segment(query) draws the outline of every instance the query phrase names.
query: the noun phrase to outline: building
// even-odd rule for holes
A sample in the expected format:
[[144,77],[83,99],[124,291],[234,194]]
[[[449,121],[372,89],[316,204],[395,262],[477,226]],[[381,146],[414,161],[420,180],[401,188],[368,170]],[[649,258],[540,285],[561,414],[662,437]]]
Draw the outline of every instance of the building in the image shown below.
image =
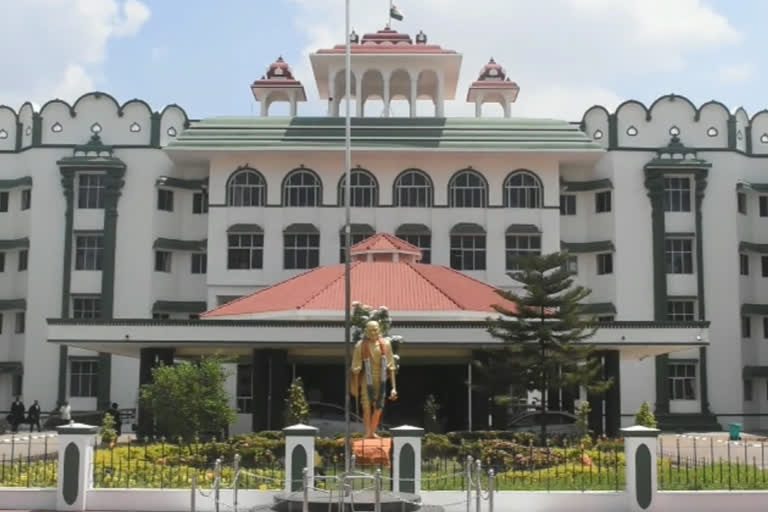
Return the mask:
[[[493,59],[484,67],[465,98],[475,105],[476,118],[445,118],[444,103],[456,100],[461,54],[430,43],[422,32],[414,38],[388,29],[360,37],[353,33],[353,99],[352,243],[358,243],[376,233],[392,233],[421,250],[422,262],[454,268],[469,278],[497,287],[512,287],[506,254],[569,249],[578,281],[594,289],[587,308],[605,323],[597,342],[604,344],[606,365],[622,384],[606,406],[606,428],[614,430],[621,414],[627,423],[644,399],[653,403],[665,427],[706,428],[743,418],[747,428],[768,428],[768,352],[761,348],[768,326],[768,179],[760,164],[768,152],[768,111],[751,117],[713,101],[697,107],[681,95],[662,96],[649,107],[629,100],[612,112],[595,105],[576,122],[510,117],[520,89]],[[114,401],[129,407],[136,403],[137,384],[157,361],[227,350],[246,342],[237,378],[232,379],[233,402],[252,409],[266,371],[309,362],[289,359],[284,343],[299,343],[313,335],[329,344],[325,358],[340,355],[340,311],[316,318],[289,311],[241,311],[245,320],[214,320],[216,307],[313,269],[339,264],[344,239],[343,136],[344,45],[310,55],[320,98],[328,103],[328,117],[300,117],[298,103],[307,99],[302,84],[281,58],[251,88],[263,116],[193,120],[176,104],[157,112],[138,99],[121,105],[105,93],[86,94],[71,105],[56,99],[35,110],[28,102],[18,111],[0,106],[0,292],[3,331],[0,335],[0,409],[19,391],[50,409],[57,400],[69,399],[76,410],[91,410]],[[461,335],[468,344],[488,344],[481,328],[460,330],[433,316],[415,314],[414,324],[403,319],[404,335],[425,344]],[[287,102],[292,116],[279,118],[267,115],[274,102]],[[390,104],[406,99],[409,115],[392,118]],[[276,400],[262,407],[252,418],[276,413]],[[416,116],[424,99],[434,107],[430,116]],[[481,310],[455,320],[470,326]],[[485,414],[477,399],[468,417]],[[495,104],[500,117],[482,117]],[[261,421],[245,416],[241,428]]]

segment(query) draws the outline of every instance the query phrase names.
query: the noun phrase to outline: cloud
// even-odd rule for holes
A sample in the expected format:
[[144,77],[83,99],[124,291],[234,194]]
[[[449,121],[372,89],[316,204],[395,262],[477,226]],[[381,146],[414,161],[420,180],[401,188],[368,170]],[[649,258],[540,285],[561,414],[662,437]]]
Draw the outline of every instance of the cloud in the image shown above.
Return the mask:
[[5,76],[13,76],[14,80],[0,81],[0,102],[17,108],[23,101],[44,102],[54,97],[71,101],[83,93],[98,87],[109,40],[134,36],[145,25],[151,14],[149,8],[139,0],[26,0],[22,2],[8,2],[3,4],[3,15],[0,19],[0,47],[12,50],[0,53],[0,68]]
[[[412,34],[423,28],[431,42],[462,52],[463,61],[456,101],[446,106],[446,113],[471,115],[472,109],[464,104],[464,92],[491,55],[507,69],[508,75],[522,87],[518,101],[512,108],[513,115],[552,116],[579,120],[585,109],[596,103],[615,105],[620,101],[616,83],[633,83],[638,77],[683,71],[690,60],[713,49],[742,43],[743,35],[721,14],[701,0],[647,0],[643,1],[587,0],[549,0],[545,2],[532,2],[521,0],[479,0],[470,4],[465,0],[422,0],[401,5],[407,18],[402,22],[392,21],[395,29]],[[298,76],[309,86],[314,78],[306,55],[317,49],[343,42],[344,20],[343,3],[335,0],[292,0],[297,8],[294,24],[305,40],[303,62],[293,63]],[[379,0],[355,0],[352,7],[352,26],[359,34],[382,28],[386,17],[386,3]],[[316,87],[306,87],[311,96],[316,99]]]
[[731,84],[742,83],[747,81],[753,76],[754,70],[753,66],[749,63],[742,63],[740,64],[727,65],[720,68],[718,72],[718,77],[721,82]]

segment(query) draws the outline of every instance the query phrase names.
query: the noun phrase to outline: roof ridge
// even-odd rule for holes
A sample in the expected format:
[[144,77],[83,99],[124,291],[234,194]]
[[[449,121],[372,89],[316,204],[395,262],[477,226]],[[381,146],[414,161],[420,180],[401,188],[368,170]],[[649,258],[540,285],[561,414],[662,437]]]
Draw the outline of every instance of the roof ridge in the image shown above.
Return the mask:
[[252,293],[237,298],[233,300],[220,305],[202,314],[201,317],[204,317],[220,309],[257,295],[283,284],[290,282],[310,273],[322,267],[314,267],[316,268],[309,269],[290,278],[267,286]]
[[[416,267],[416,265],[423,265],[419,263],[404,262],[409,267],[423,279],[429,283],[435,289],[446,298],[451,302],[456,305],[459,309],[466,310],[466,307],[463,305],[458,303],[454,298],[449,295],[440,287],[432,280],[419,271]],[[444,266],[436,265],[429,265],[423,264],[429,267],[439,268]]]
[[[442,265],[432,265],[432,266],[446,269],[453,273],[464,277],[479,284],[491,289],[498,296],[503,299],[498,293],[502,289],[489,284],[483,281],[461,272],[448,266]],[[495,304],[489,304],[489,306],[493,306]]]
[[[342,271],[339,276],[338,276],[327,284],[327,285],[321,288],[314,294],[309,296],[305,301],[301,302],[299,306],[295,309],[301,309],[305,306],[315,298],[328,289],[345,276],[345,270],[344,266],[338,265],[342,267]],[[351,269],[356,266],[360,262],[350,262],[350,290],[351,288]],[[324,268],[322,267],[315,267],[318,268]],[[336,265],[333,266],[336,267]]]

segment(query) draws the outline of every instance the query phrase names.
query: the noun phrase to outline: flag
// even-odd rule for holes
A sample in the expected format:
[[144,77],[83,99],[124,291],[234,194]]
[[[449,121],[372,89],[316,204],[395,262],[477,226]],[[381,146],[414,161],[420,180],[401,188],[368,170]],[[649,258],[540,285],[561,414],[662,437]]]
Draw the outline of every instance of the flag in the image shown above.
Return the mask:
[[390,17],[396,20],[401,21],[402,21],[404,17],[403,13],[397,6],[393,5],[392,6],[390,10]]

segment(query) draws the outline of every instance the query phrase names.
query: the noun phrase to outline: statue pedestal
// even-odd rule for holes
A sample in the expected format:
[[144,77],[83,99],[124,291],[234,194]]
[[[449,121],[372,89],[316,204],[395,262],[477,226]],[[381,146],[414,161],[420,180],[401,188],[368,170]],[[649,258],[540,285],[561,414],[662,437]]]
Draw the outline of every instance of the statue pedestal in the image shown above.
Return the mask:
[[371,466],[384,467],[391,467],[391,461],[392,439],[388,438],[366,438],[364,439],[355,439],[352,443],[352,452],[355,457],[357,467],[362,468]]

